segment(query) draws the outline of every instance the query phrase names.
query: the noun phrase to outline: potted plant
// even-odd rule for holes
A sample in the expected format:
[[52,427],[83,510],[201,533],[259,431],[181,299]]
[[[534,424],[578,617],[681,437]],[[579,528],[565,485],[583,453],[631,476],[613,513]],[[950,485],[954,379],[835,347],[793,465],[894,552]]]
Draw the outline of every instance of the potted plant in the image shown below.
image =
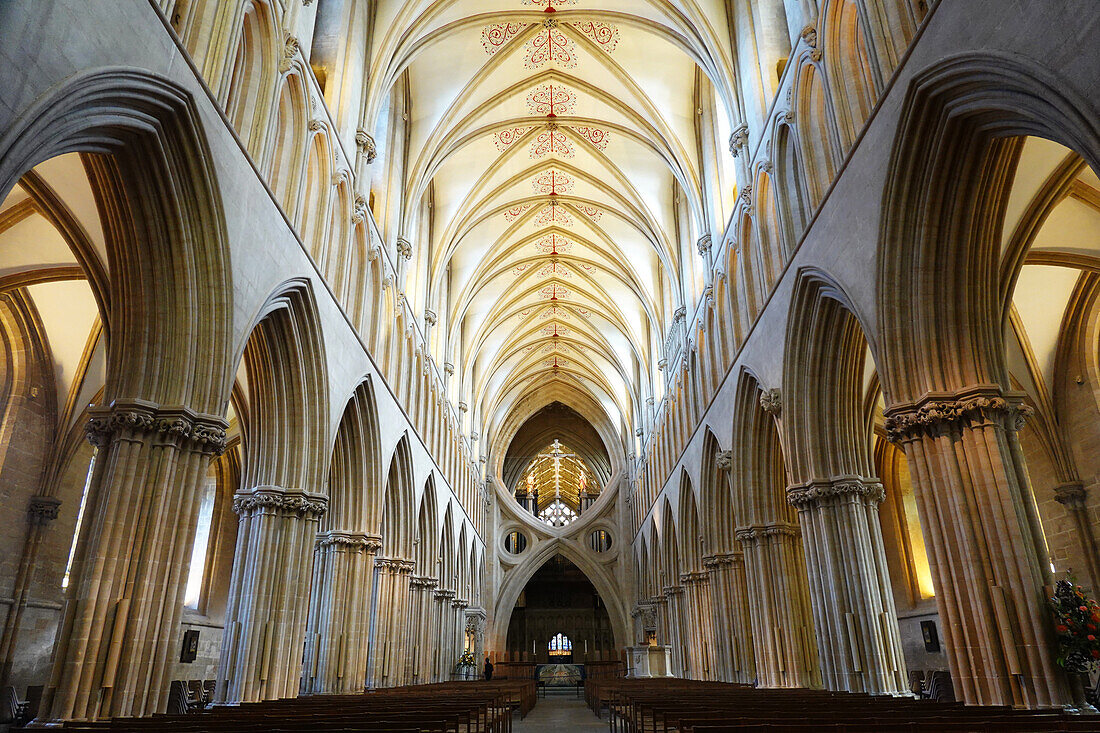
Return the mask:
[[456,670],[457,676],[461,679],[477,679],[477,661],[471,649],[466,649],[459,658],[456,664]]
[[1054,595],[1050,600],[1058,643],[1058,656],[1055,662],[1067,672],[1075,707],[1081,711],[1097,712],[1085,699],[1084,686],[1088,673],[1095,669],[1100,660],[1100,607],[1095,600],[1087,597],[1082,587],[1068,580],[1057,581]]

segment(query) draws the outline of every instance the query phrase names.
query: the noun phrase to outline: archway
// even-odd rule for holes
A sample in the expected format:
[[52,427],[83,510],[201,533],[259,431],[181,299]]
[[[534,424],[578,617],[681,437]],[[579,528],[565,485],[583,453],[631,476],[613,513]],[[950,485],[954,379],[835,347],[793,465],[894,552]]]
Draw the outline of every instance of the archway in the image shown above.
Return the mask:
[[616,656],[615,637],[605,601],[587,575],[575,564],[561,554],[555,554],[538,569],[526,583],[513,608],[507,626],[507,639],[504,651],[508,659],[554,664],[583,663],[587,660],[602,660]]

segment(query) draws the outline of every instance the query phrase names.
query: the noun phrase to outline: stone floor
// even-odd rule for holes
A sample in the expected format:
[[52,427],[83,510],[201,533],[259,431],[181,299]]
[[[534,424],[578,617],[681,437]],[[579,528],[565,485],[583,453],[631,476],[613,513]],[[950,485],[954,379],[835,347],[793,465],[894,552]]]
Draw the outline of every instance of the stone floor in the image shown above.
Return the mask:
[[595,717],[589,708],[585,706],[583,698],[576,698],[571,694],[567,696],[548,695],[544,698],[539,698],[535,707],[522,721],[516,719],[513,724],[513,733],[570,733],[574,731],[605,731],[607,727],[606,717],[602,720]]

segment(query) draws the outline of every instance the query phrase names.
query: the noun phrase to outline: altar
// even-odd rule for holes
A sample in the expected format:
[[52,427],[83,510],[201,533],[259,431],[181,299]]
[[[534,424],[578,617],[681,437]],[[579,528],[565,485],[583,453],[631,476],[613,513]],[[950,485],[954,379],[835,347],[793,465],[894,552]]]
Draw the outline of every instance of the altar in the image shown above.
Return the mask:
[[583,665],[568,663],[551,663],[538,666],[536,670],[536,679],[539,685],[548,688],[556,688],[575,687],[581,684],[584,679]]

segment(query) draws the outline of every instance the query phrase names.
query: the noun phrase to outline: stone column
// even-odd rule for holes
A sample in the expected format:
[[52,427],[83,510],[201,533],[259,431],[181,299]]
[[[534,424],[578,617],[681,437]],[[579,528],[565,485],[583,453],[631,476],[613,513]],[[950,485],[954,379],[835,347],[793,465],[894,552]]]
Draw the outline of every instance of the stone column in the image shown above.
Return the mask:
[[684,587],[680,585],[672,585],[663,587],[664,605],[669,639],[667,643],[672,646],[672,658],[676,676],[686,676],[691,670],[691,666],[694,660],[685,659],[685,626],[683,610],[683,603]]
[[375,606],[375,631],[371,654],[371,687],[390,687],[402,684],[408,624],[407,614],[409,594],[409,580],[415,563],[403,559],[380,557],[375,562],[378,574],[377,587],[377,600]]
[[1059,706],[1070,701],[1063,673],[1054,665],[1050,613],[1046,605],[1050,576],[1044,540],[1030,489],[1017,432],[1030,409],[1015,396],[1005,397],[996,386],[981,385],[950,393],[927,393],[917,402],[892,404],[886,412],[887,437],[903,446],[909,465],[933,573],[937,600],[956,696],[970,704],[1009,705],[1034,708]]
[[381,547],[381,537],[352,531],[331,530],[317,535],[313,568],[313,589],[307,635],[305,666],[302,688],[304,694],[345,693],[362,693],[369,654],[369,632],[374,556]]
[[470,606],[467,600],[457,598],[451,602],[452,611],[451,632],[449,637],[450,665],[454,667],[464,647],[464,637],[466,626],[466,609]]
[[203,482],[210,459],[226,448],[225,421],[215,416],[197,414],[184,407],[163,407],[143,400],[129,399],[93,410],[85,432],[98,451],[71,577],[72,581],[56,645],[52,677],[42,702],[43,716],[56,720],[149,715],[164,710],[169,683],[170,665],[178,650],[181,616]]
[[23,615],[29,599],[29,593],[39,547],[48,525],[57,518],[61,500],[51,496],[32,496],[28,508],[28,529],[22,552],[13,590],[13,602],[8,611],[0,641],[0,685],[9,685]]
[[817,681],[811,626],[812,622],[807,596],[805,567],[798,542],[799,528],[784,521],[736,529],[736,538],[742,542],[753,635],[754,663],[760,687],[813,687]]
[[715,679],[717,670],[713,652],[713,639],[711,599],[711,591],[708,572],[696,572],[681,573],[680,580],[685,590],[685,614],[688,618],[688,627],[690,635],[689,654],[691,658],[690,670],[692,678],[700,680]]
[[435,652],[435,667],[436,681],[446,681],[450,679],[454,661],[449,656],[444,640],[448,637],[450,625],[453,619],[450,604],[455,597],[455,590],[440,589],[434,593],[437,634],[434,636]]
[[841,476],[787,488],[787,500],[798,510],[823,680],[827,689],[876,694],[902,692],[908,689],[891,583],[885,557],[877,510],[885,495],[881,483],[854,476]]
[[273,486],[261,486],[235,494],[233,508],[239,516],[238,533],[216,690],[216,701],[227,703],[247,702],[296,696],[300,688],[302,673],[301,662],[311,584],[311,558],[320,519],[327,508],[327,497],[306,491]]
[[714,635],[713,646],[720,661],[721,681],[749,683],[755,678],[755,671],[752,630],[743,553],[718,553],[704,557],[704,566],[710,574],[710,584],[713,624],[720,631]]
[[433,665],[432,650],[437,642],[432,628],[434,601],[434,589],[438,584],[438,579],[428,576],[410,576],[411,616],[413,625],[411,633],[413,654],[411,655],[415,666],[411,683],[424,684],[432,681],[432,669]]
[[1081,481],[1061,485],[1055,488],[1055,500],[1063,505],[1074,524],[1076,532],[1087,567],[1088,580],[1092,588],[1100,588],[1100,553],[1087,509],[1087,493]]

